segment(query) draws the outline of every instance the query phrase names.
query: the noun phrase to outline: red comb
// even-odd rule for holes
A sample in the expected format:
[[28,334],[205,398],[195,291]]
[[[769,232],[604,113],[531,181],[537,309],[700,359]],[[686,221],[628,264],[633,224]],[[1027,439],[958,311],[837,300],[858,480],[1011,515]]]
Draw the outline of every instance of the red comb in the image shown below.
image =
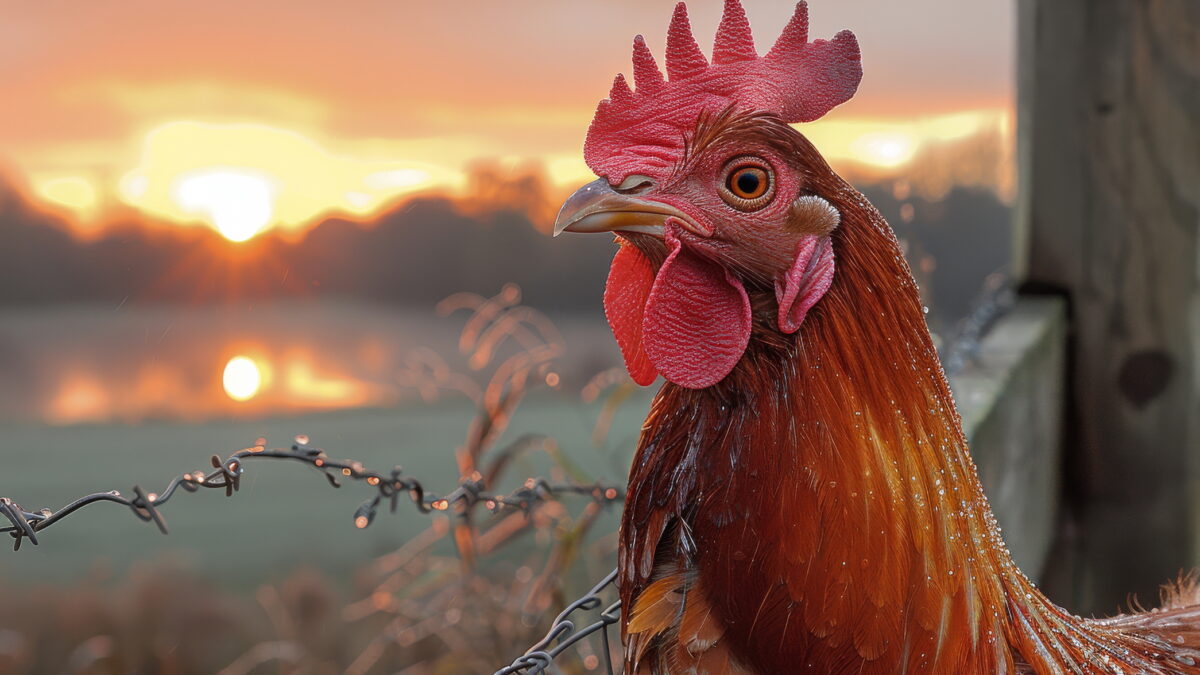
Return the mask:
[[748,22],[739,0],[726,0],[722,19],[715,40],[711,65],[693,37],[684,2],[676,6],[667,36],[665,79],[640,34],[633,45],[633,74],[636,91],[631,90],[623,75],[617,74],[609,98],[599,104],[585,142],[585,161],[596,173],[617,184],[634,172],[652,177],[670,168],[682,150],[684,133],[693,128],[701,112],[718,112],[732,105],[742,109],[776,113],[788,123],[813,121],[854,95],[862,75],[859,47],[851,31],[841,31],[831,40],[808,41],[808,6],[803,0],[771,50],[764,57],[757,56]]

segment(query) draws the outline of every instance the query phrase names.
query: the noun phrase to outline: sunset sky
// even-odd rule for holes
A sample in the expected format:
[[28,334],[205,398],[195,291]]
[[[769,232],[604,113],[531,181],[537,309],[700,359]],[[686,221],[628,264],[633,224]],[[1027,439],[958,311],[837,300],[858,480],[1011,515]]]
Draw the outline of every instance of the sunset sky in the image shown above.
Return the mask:
[[[565,188],[590,179],[580,158],[582,139],[597,100],[605,96],[613,74],[629,71],[630,41],[639,32],[660,56],[672,3],[666,0],[453,2],[361,1],[349,3],[210,0],[199,4],[136,0],[86,3],[49,0],[8,5],[0,25],[0,73],[5,95],[0,111],[0,173],[37,204],[67,216],[80,233],[97,232],[117,214],[168,223],[205,222],[237,241],[271,226],[302,228],[332,213],[367,217],[413,191],[461,192],[469,169],[477,162],[544,166],[553,185]],[[844,27],[855,31],[862,46],[865,75],[857,97],[817,123],[800,126],[832,160],[895,168],[918,156],[925,146],[985,132],[1011,133],[1014,9],[1011,2],[810,0],[811,37],[828,37]],[[768,49],[791,13],[790,2],[746,0],[760,52]],[[720,1],[689,2],[695,33],[707,52],[719,18]]]

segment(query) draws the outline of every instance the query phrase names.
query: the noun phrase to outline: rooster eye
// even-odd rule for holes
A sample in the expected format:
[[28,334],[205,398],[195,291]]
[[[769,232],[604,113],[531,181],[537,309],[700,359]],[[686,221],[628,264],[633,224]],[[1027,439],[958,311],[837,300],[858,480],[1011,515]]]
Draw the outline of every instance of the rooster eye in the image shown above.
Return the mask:
[[768,165],[752,158],[738,158],[729,164],[720,192],[723,199],[731,206],[740,210],[757,210],[769,203],[774,194],[773,175]]

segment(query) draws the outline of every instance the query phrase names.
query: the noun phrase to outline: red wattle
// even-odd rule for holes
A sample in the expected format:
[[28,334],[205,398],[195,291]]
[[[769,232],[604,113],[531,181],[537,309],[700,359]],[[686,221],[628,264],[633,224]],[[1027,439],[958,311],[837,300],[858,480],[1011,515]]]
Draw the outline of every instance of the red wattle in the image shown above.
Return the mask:
[[605,315],[621,350],[628,371],[633,380],[640,385],[645,386],[653,383],[658,373],[646,354],[643,342],[643,322],[645,310],[654,280],[654,271],[648,258],[632,245],[621,244],[612,262],[607,280],[604,298]]
[[665,240],[671,251],[657,274],[646,306],[642,336],[646,353],[654,367],[668,380],[683,387],[698,389],[716,384],[732,371],[746,349],[751,333],[751,306],[744,286],[721,266],[687,249],[675,234],[675,228],[669,225],[665,229]]

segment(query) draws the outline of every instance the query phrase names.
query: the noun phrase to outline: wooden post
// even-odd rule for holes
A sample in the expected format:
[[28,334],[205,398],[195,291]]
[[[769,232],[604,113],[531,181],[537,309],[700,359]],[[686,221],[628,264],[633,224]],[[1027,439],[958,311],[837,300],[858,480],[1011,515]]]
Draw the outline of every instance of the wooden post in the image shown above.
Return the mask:
[[1157,586],[1197,563],[1195,513],[1198,399],[1197,337],[1200,333],[1197,266],[1200,222],[1200,3],[1195,0],[1019,0],[1019,105],[1018,136],[1019,188],[1014,266],[1025,291],[1062,293],[1069,299],[1071,377],[1064,486],[1068,511],[1066,555],[1050,578],[1070,578],[1069,593],[1060,585],[1049,589],[1054,598],[1075,611],[1113,613],[1133,593],[1148,606],[1157,600]]

